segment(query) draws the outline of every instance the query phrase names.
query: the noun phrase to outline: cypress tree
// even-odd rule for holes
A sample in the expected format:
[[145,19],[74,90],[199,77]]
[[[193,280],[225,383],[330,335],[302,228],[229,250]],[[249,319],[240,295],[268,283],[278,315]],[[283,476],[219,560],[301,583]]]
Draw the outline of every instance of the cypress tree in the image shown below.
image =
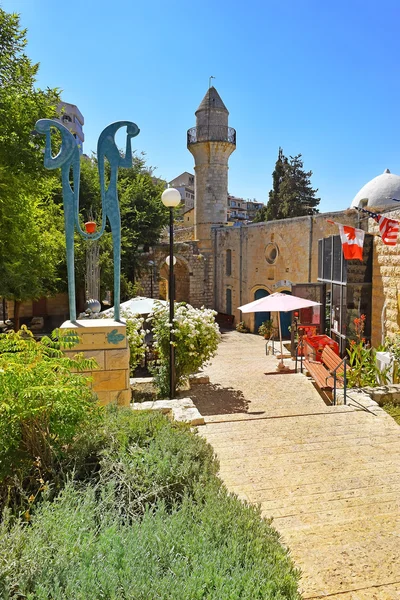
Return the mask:
[[312,171],[304,172],[303,165],[302,155],[299,154],[285,161],[285,172],[279,188],[279,210],[280,218],[289,218],[301,216],[313,215],[319,212],[317,208],[321,199],[316,197],[317,189],[312,188],[311,181]]
[[302,158],[301,154],[288,158],[283,153],[282,148],[279,148],[278,156],[272,176],[273,180],[273,187],[269,193],[269,201],[256,215],[254,222],[259,222],[303,216],[312,215],[318,213],[317,207],[321,199],[316,197],[317,190],[312,188],[310,179],[312,175],[312,171],[304,172]]

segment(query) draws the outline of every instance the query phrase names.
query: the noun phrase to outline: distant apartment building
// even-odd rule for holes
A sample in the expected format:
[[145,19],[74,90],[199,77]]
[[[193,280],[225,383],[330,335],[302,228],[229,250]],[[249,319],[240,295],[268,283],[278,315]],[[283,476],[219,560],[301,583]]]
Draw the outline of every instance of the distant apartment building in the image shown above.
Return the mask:
[[251,200],[247,200],[247,211],[249,220],[252,221],[254,218],[256,214],[264,205],[263,203],[258,202],[254,200],[250,201]]
[[194,175],[188,172],[184,172],[169,182],[170,186],[178,190],[181,196],[182,205],[181,208],[181,213],[183,214],[190,210],[194,208],[194,201],[195,195],[194,188]]
[[61,101],[58,105],[57,111],[60,116],[58,120],[65,126],[66,126],[76,139],[80,154],[84,153],[83,152],[84,133],[83,132],[84,118],[76,105]]
[[228,207],[227,212],[228,222],[235,222],[239,221],[248,222],[253,220],[258,210],[262,208],[263,204],[254,200],[252,201],[240,198],[234,196],[228,195]]

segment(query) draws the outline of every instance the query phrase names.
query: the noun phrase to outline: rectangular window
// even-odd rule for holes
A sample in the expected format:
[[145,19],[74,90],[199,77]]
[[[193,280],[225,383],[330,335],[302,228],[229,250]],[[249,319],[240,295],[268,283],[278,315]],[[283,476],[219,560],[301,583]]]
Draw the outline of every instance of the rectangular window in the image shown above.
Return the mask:
[[226,291],[226,314],[232,315],[232,290],[229,288],[227,288]]
[[232,254],[230,249],[229,248],[226,252],[226,274],[227,276],[231,276],[232,272]]

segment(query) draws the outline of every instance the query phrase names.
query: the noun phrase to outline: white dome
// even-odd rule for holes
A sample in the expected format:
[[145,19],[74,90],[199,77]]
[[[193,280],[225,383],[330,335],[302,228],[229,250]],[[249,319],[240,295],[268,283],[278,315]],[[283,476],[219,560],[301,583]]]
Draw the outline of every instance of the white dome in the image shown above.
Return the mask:
[[[354,198],[350,207],[357,207],[359,206],[376,208],[391,205],[400,204],[393,202],[393,198],[400,200],[400,176],[390,173],[389,169],[386,169],[383,174],[376,177],[363,186]],[[364,202],[367,198],[368,202]]]

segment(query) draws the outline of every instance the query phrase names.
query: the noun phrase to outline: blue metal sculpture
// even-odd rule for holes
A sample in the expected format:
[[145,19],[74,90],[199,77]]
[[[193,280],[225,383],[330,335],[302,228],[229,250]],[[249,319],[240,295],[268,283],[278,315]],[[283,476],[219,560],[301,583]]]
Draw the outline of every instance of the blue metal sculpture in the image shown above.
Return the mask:
[[[80,235],[86,239],[95,240],[99,239],[104,232],[107,218],[110,224],[113,242],[114,270],[114,320],[120,320],[120,274],[121,252],[121,227],[117,188],[118,167],[131,167],[132,159],[131,138],[136,137],[140,131],[137,125],[128,121],[121,121],[111,124],[104,129],[99,138],[97,148],[97,154],[102,206],[102,222],[101,229],[94,233],[87,233],[80,227],[79,216],[80,156],[75,138],[67,128],[58,121],[46,119],[41,119],[36,123],[35,127],[38,132],[46,135],[46,144],[44,160],[44,166],[48,169],[56,169],[61,167],[66,243],[69,307],[71,321],[76,321],[76,304],[74,262],[74,228],[76,227]],[[115,141],[115,134],[120,128],[127,126],[126,152],[124,158],[120,153]],[[51,127],[60,130],[62,140],[59,153],[53,158],[51,147]],[[110,177],[107,190],[105,180],[105,158],[110,163]],[[70,183],[70,173],[72,169],[73,188]]]

